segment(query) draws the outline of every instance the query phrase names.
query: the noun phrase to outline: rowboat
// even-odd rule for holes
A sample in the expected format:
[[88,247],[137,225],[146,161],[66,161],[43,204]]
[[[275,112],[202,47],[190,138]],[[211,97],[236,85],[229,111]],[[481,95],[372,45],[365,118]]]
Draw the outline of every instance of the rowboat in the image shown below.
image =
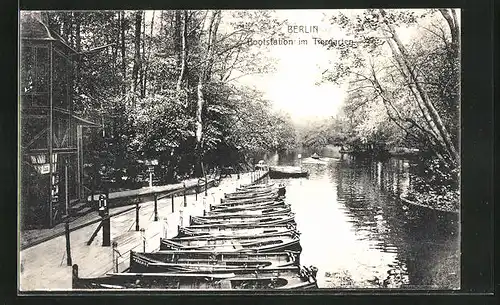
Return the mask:
[[231,230],[244,230],[254,228],[273,228],[280,227],[284,226],[290,229],[296,229],[296,224],[294,220],[286,222],[279,223],[275,222],[267,223],[250,223],[246,222],[238,223],[214,223],[195,225],[191,225],[187,228],[192,229],[198,229],[203,230],[207,229],[212,230],[218,229]]
[[243,190],[254,189],[258,189],[272,187],[276,185],[274,182],[268,182],[270,183],[252,184],[244,184],[240,185],[240,187],[236,189],[238,190]]
[[446,220],[444,222],[451,222],[455,223],[459,221],[460,217],[459,211],[451,211],[439,208],[440,207],[433,207],[407,198],[400,194],[400,199],[403,205],[406,207],[416,211],[422,213],[425,218],[429,218],[430,215],[438,219]]
[[247,189],[240,190],[242,189],[240,189],[230,193],[225,193],[225,198],[236,199],[250,198],[255,197],[260,195],[271,194],[275,192],[282,193],[283,193],[284,196],[285,190],[285,186],[273,187],[275,186],[267,188]]
[[190,240],[177,240],[161,239],[160,250],[174,250],[178,249],[183,250],[199,250],[222,251],[231,251],[238,252],[243,251],[266,252],[276,252],[288,250],[300,252],[302,249],[300,245],[298,236],[278,236],[280,237],[254,238],[253,240],[239,241],[234,239]]
[[194,227],[196,226],[182,227],[178,227],[178,233],[177,237],[191,236],[210,235],[227,235],[236,236],[255,235],[293,231],[297,232],[294,228],[284,225],[279,226],[267,227],[238,228],[217,227],[199,228]]
[[259,197],[244,199],[234,199],[222,198],[221,201],[220,205],[227,205],[231,206],[231,205],[252,204],[272,201],[276,201],[279,200],[279,196],[274,195],[276,196],[267,196]]
[[246,210],[244,209],[236,210],[232,210],[218,209],[206,212],[206,217],[218,216],[247,217],[263,216],[272,215],[290,214],[292,209],[288,206],[282,206],[280,207],[263,207],[259,209],[250,209]]
[[87,278],[80,278],[77,271],[75,272],[75,265],[73,266],[72,289],[148,289],[148,290],[155,289],[232,289],[230,278],[236,278],[234,273],[221,274],[199,273],[200,274],[192,273],[110,273],[103,277]]
[[241,217],[245,218],[252,217],[261,217],[275,215],[289,215],[293,214],[289,206],[281,206],[279,207],[262,207],[258,209],[252,209],[244,210],[246,209],[236,210],[230,210],[228,211],[224,209],[217,209],[206,212],[203,217],[210,218],[237,218]]
[[300,167],[286,166],[275,166],[269,168],[269,177],[273,179],[292,178],[308,177],[309,176],[309,172],[301,169]]
[[[315,275],[307,268],[301,268],[295,265],[281,266],[277,266],[270,261],[252,260],[229,259],[222,261],[192,260],[183,262],[162,262],[143,254],[131,253],[130,266],[130,272],[140,273],[178,272],[187,273],[199,273],[222,274],[233,273],[240,278],[259,278],[271,276],[279,277],[294,278],[301,277],[311,283],[315,283]],[[301,275],[301,269],[305,273]]]
[[245,270],[251,270],[271,268],[272,263],[268,261],[256,261],[229,260],[222,262],[217,262],[202,260],[194,260],[186,262],[165,263],[143,258],[142,256],[137,255],[134,257],[131,256],[130,272],[152,273],[167,272],[176,272],[193,273],[197,272],[210,273],[244,273]]
[[197,250],[161,250],[151,253],[140,253],[131,251],[131,255],[134,253],[139,254],[153,260],[166,263],[173,263],[177,262],[184,263],[192,261],[196,261],[217,262],[230,260],[263,261],[269,261],[276,266],[280,266],[299,265],[300,261],[300,252],[289,251],[264,253],[250,252],[220,252]]
[[[280,254],[275,254],[267,256],[261,255],[248,258],[248,255],[242,254],[241,257],[237,255],[218,255],[219,259],[213,259],[208,256],[207,258],[191,259],[179,258],[180,255],[176,254],[166,255],[162,253],[163,251],[151,253],[139,253],[131,251],[130,256],[130,263],[129,272],[140,272],[149,273],[178,271],[187,272],[235,273],[240,274],[248,270],[293,266],[298,266],[296,255],[291,252]],[[180,251],[170,251],[174,253]]]
[[227,224],[231,223],[234,224],[241,224],[245,223],[250,224],[278,224],[282,223],[295,222],[293,215],[288,215],[274,215],[258,217],[220,217],[194,216],[190,216],[190,225],[203,224]]
[[324,165],[328,164],[328,162],[329,158],[320,158],[316,159],[311,157],[310,158],[306,158],[302,160],[302,164],[314,164],[318,165],[319,164]]
[[233,192],[229,193],[232,194],[236,194],[255,193],[261,193],[271,191],[276,191],[280,189],[284,189],[285,185],[282,184],[278,185],[273,184],[269,184],[269,186],[255,187],[251,188],[239,187]]
[[78,266],[73,264],[72,285],[74,289],[171,289],[179,290],[206,289],[221,289],[225,290],[238,289],[297,289],[318,288],[314,274],[314,270],[307,271],[302,267],[299,271],[289,270],[285,270],[268,275],[250,274],[245,274],[237,276],[233,273],[160,273],[108,273],[105,277],[89,278],[80,278],[78,275]]
[[243,197],[245,196],[239,197],[231,197],[221,198],[221,202],[249,201],[258,200],[263,198],[274,199],[278,198],[283,196],[279,196],[277,191],[274,191],[270,192],[252,195],[251,197]]
[[248,241],[252,242],[258,239],[277,237],[288,236],[297,237],[301,234],[296,231],[291,229],[273,232],[269,232],[263,233],[259,235],[245,234],[240,234],[236,235],[230,234],[206,234],[191,236],[181,236],[175,237],[169,240],[181,243],[182,242],[192,242],[192,244],[199,242],[199,244],[204,244],[208,243],[215,244],[222,244],[226,242],[224,241],[231,240],[244,243]]
[[269,196],[277,196],[277,190],[273,189],[272,190],[268,190],[261,192],[255,192],[235,193],[227,193],[223,196],[227,199],[247,199],[260,197]]
[[285,207],[290,207],[282,201],[270,201],[268,202],[252,203],[237,205],[224,205],[226,204],[220,205],[210,205],[210,211],[217,212],[227,212],[246,211],[266,209]]
[[268,190],[273,189],[278,189],[285,188],[285,184],[275,184],[273,181],[272,183],[260,184],[249,185],[247,186],[242,185],[238,187],[237,187],[235,192],[247,192],[256,191],[256,192]]

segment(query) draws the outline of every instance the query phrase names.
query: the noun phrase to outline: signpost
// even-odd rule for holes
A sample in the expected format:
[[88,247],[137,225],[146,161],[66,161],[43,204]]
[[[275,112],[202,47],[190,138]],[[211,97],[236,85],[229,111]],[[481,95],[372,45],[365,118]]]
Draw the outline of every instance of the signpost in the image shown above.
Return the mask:
[[147,171],[149,174],[149,187],[152,187],[153,185],[153,180],[154,166],[158,165],[158,160],[154,159],[152,160],[147,160],[145,161],[145,165],[148,165],[148,169]]

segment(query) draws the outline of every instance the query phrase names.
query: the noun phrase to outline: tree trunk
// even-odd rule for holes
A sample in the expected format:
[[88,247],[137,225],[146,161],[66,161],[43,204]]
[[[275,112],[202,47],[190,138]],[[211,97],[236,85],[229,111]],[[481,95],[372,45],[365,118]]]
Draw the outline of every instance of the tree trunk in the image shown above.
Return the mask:
[[214,51],[218,28],[220,24],[221,18],[221,11],[219,10],[214,13],[214,23],[212,27],[212,35],[211,33],[212,40],[210,44],[211,46],[209,54],[208,67],[207,65],[206,78],[210,78],[212,71],[213,64],[215,59],[214,58]]
[[450,136],[445,127],[436,109],[427,94],[427,93],[421,85],[412,69],[412,68],[409,62],[407,53],[406,49],[400,40],[394,28],[385,18],[386,14],[385,10],[379,8],[380,13],[384,17],[383,20],[392,35],[392,38],[396,44],[399,50],[402,59],[405,66],[408,71],[409,75],[417,90],[422,100],[439,132],[440,135],[444,141],[446,148],[450,155],[455,166],[457,166],[459,162],[459,156],[454,146]]
[[187,44],[186,40],[187,30],[187,12],[185,9],[183,12],[183,16],[181,24],[181,69],[177,82],[176,87],[177,91],[181,91],[181,85],[186,73],[187,67]]
[[[80,12],[75,12],[75,47],[76,51],[80,52],[81,50],[81,20],[82,16]],[[77,95],[80,93],[79,86],[80,80],[79,82],[80,74],[80,65],[81,59],[78,55],[76,58],[75,65],[75,78],[74,85],[75,91]]]
[[139,71],[140,76],[139,80],[140,86],[140,95],[142,99],[145,95],[144,78],[144,72],[146,63],[145,60],[145,50],[146,32],[146,28],[145,11],[143,11],[142,20],[142,46],[141,63],[141,67]]
[[[458,58],[460,42],[460,32],[458,24],[458,20],[455,12],[454,9],[450,9],[450,11],[447,9],[439,9],[440,12],[444,18],[447,22],[450,29],[451,37],[451,39],[452,53],[455,58]],[[451,10],[452,14],[449,14]]]
[[122,74],[123,88],[122,90],[124,95],[126,92],[126,50],[125,35],[126,23],[125,16],[125,12],[121,10],[120,15],[120,21],[121,21],[120,25],[121,45],[121,66]]
[[[174,20],[174,32],[173,39],[174,51],[176,55],[176,64],[178,67],[181,60],[181,48],[182,44],[181,40],[182,19],[181,13],[180,9],[175,11]],[[184,19],[184,23],[186,21],[185,17]]]
[[143,85],[144,91],[144,95],[146,95],[147,91],[147,75],[150,63],[151,52],[153,36],[154,20],[155,15],[155,11],[153,11],[151,23],[150,36],[148,50],[148,56],[144,73],[144,81]]
[[[439,131],[436,125],[430,115],[429,112],[419,97],[418,93],[415,87],[412,82],[411,78],[406,72],[404,61],[397,50],[397,48],[391,40],[387,40],[396,61],[400,67],[400,71],[406,81],[411,92],[414,97],[417,104],[426,122],[430,129],[430,133],[434,135],[437,139],[439,136]],[[443,145],[446,146],[445,142],[437,140]]]
[[[202,142],[203,132],[202,115],[203,107],[205,103],[205,100],[203,92],[204,88],[204,82],[209,78],[208,71],[209,66],[208,63],[210,62],[213,55],[213,44],[215,41],[213,34],[214,25],[217,15],[217,11],[213,12],[209,23],[207,44],[206,55],[203,61],[206,64],[202,64],[198,77],[197,94],[196,121],[196,154],[199,161],[199,165],[201,166],[203,150],[202,149]],[[199,172],[198,175],[202,175]]]
[[205,100],[204,99],[203,88],[204,90],[203,80],[199,77],[197,88],[197,98],[196,119],[196,139],[197,143],[201,143],[203,130],[202,129],[202,111]]
[[142,12],[143,11],[137,11],[135,14],[135,33],[134,42],[135,48],[134,63],[132,73],[132,90],[133,92],[137,92],[138,80],[138,74],[141,64],[140,52],[141,34]]

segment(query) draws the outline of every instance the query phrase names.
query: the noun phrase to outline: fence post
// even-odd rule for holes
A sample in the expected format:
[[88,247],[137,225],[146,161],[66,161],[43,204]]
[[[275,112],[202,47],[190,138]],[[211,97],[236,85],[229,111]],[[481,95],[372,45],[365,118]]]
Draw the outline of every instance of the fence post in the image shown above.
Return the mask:
[[96,209],[95,200],[94,202],[95,187],[95,183],[96,182],[92,181],[91,192],[91,203],[92,209]]
[[171,197],[172,213],[174,213],[175,209],[174,208],[174,194],[172,194]]
[[102,221],[103,223],[102,229],[103,235],[103,239],[102,246],[109,246],[111,245],[110,240],[110,219],[109,214],[104,216]]
[[158,221],[158,215],[157,198],[158,198],[157,193],[154,193],[154,221]]
[[137,200],[136,205],[136,221],[135,230],[138,231],[139,231],[139,203]]
[[141,234],[141,236],[143,243],[143,251],[145,254],[146,250],[146,243],[145,230],[146,229],[142,228],[140,230]]
[[187,207],[187,203],[186,192],[186,185],[184,181],[183,186],[183,191],[184,207]]
[[114,272],[118,273],[118,257],[115,258],[115,252],[117,247],[117,243],[115,240],[112,244],[112,258],[113,262],[112,263],[114,268]]
[[72,261],[70,247],[70,236],[69,223],[67,220],[65,223],[65,230],[66,242],[67,262],[67,266],[71,266],[72,265]]

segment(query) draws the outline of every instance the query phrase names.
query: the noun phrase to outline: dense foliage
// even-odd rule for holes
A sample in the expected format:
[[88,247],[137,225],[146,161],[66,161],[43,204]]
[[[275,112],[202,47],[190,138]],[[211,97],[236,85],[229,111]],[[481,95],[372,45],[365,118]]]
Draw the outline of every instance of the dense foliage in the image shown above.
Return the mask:
[[199,165],[201,160],[208,169],[224,166],[236,166],[248,161],[248,156],[264,151],[288,150],[294,147],[295,133],[289,116],[273,111],[269,103],[255,90],[238,85],[237,79],[249,74],[265,73],[273,69],[272,61],[264,55],[266,47],[252,48],[247,42],[249,38],[262,38],[275,34],[280,24],[272,15],[272,11],[180,11],[107,11],[85,12],[45,12],[51,29],[57,32],[75,49],[83,54],[76,58],[74,76],[74,94],[75,112],[101,124],[103,129],[87,130],[85,136],[85,160],[90,176],[107,176],[116,182],[127,176],[128,181],[136,180],[145,169],[137,160],[159,159],[158,176],[165,182],[172,182],[188,176],[202,175]]
[[438,199],[447,198],[452,201],[458,201],[459,161],[459,111],[460,99],[459,95],[460,69],[459,61],[460,33],[459,21],[455,10],[446,9],[416,10],[396,10],[371,9],[360,11],[345,11],[331,16],[330,22],[356,43],[354,47],[337,49],[332,49],[338,56],[338,60],[324,74],[324,80],[344,85],[349,89],[346,103],[336,119],[338,123],[344,126],[343,135],[347,144],[357,149],[373,149],[375,144],[387,148],[398,146],[417,147],[423,154],[423,172],[418,174],[424,179],[415,179],[416,192],[433,195],[424,202],[438,202]]

